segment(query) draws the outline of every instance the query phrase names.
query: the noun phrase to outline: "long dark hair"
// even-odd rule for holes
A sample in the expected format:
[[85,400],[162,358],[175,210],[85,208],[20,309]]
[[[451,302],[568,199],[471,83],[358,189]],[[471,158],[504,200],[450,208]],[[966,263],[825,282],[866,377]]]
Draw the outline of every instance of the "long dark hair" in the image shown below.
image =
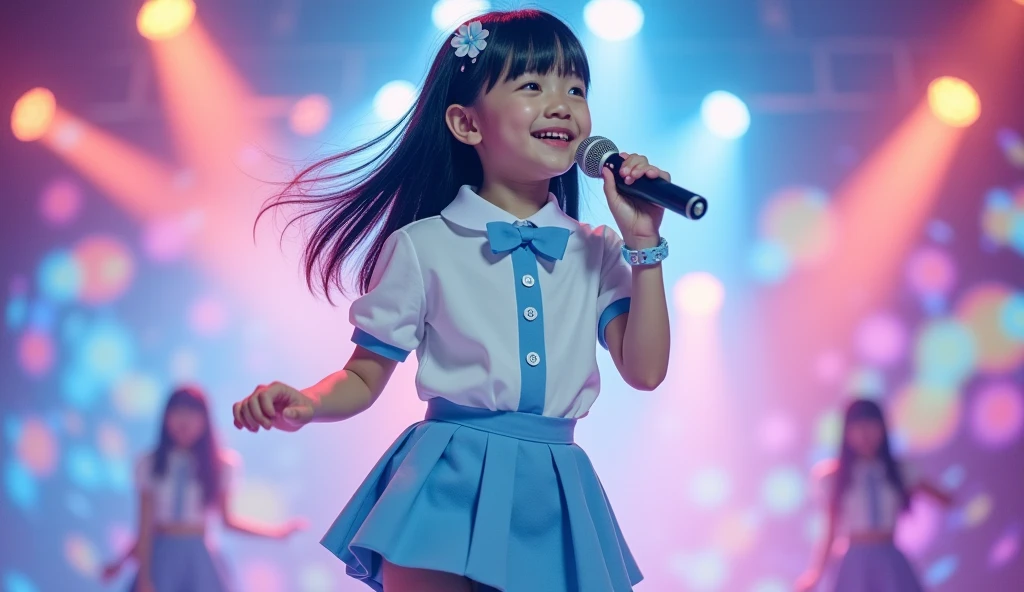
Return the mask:
[[838,513],[842,499],[851,482],[853,465],[856,459],[856,453],[847,443],[847,433],[852,423],[867,420],[879,422],[882,428],[883,438],[878,454],[879,459],[883,462],[887,479],[895,487],[901,498],[901,507],[905,510],[909,508],[910,499],[896,461],[892,455],[885,418],[881,407],[870,399],[855,399],[846,407],[843,429],[841,449],[830,504],[833,513]]
[[212,427],[211,419],[206,396],[201,390],[193,386],[186,386],[173,391],[166,404],[161,424],[160,440],[154,453],[153,472],[155,476],[163,476],[167,473],[168,457],[175,444],[172,440],[167,427],[167,416],[173,409],[184,408],[200,411],[204,414],[206,421],[206,430],[193,446],[191,450],[195,464],[197,478],[202,487],[204,500],[208,505],[214,503],[220,494],[221,484],[221,458]]
[[[358,293],[366,293],[383,244],[394,231],[414,221],[439,214],[453,200],[460,185],[481,185],[484,173],[475,149],[456,140],[445,125],[445,112],[451,104],[471,105],[500,81],[510,80],[529,72],[579,75],[589,90],[590,70],[583,46],[567,25],[551,14],[537,10],[494,11],[475,18],[489,31],[486,48],[473,63],[468,57],[457,57],[448,36],[435,56],[415,105],[393,127],[370,141],[307,166],[261,210],[260,216],[276,206],[297,205],[300,211],[287,225],[312,215],[318,218],[308,237],[303,256],[307,284],[312,292],[319,287],[330,302],[332,286],[344,293],[343,267],[358,255],[365,255],[358,276]],[[578,219],[579,179],[575,164],[569,171],[550,180],[550,188],[565,213]],[[349,164],[349,159],[359,156],[367,159],[359,165]],[[341,170],[331,169],[343,162]]]

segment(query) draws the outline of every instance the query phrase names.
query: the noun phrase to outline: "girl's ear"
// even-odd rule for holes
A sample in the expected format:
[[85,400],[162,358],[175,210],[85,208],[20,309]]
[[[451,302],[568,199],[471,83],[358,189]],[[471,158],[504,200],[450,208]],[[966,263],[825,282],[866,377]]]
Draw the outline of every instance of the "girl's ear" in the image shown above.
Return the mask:
[[457,140],[467,145],[474,146],[481,142],[482,137],[473,118],[473,114],[469,108],[456,104],[452,104],[446,109],[445,116],[446,125]]

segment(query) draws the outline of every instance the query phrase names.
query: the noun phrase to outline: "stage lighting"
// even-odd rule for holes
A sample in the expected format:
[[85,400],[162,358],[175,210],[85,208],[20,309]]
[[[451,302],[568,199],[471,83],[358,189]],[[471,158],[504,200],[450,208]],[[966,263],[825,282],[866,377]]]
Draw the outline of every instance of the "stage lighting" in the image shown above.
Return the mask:
[[684,275],[676,284],[674,290],[674,298],[676,309],[689,316],[704,317],[715,315],[721,309],[725,295],[725,290],[720,280],[712,274],[705,272],[697,272]]
[[373,108],[378,117],[385,120],[396,120],[408,111],[414,103],[416,98],[416,89],[414,85],[404,80],[397,80],[385,84],[376,94],[373,100]]
[[192,22],[195,15],[196,7],[193,0],[147,0],[139,11],[137,18],[137,27],[141,35],[146,38],[154,41],[170,39],[184,32]]
[[929,104],[933,113],[943,122],[954,127],[967,127],[974,123],[980,115],[980,100],[978,94],[966,81],[949,76],[936,79],[929,85],[928,92]]
[[584,20],[588,28],[597,36],[608,41],[618,41],[630,38],[637,34],[643,26],[644,20],[644,13],[641,7],[632,0],[591,0],[584,8]]
[[702,103],[701,112],[703,123],[711,132],[720,137],[727,139],[738,138],[746,133],[750,124],[750,115],[747,107],[742,100],[730,93],[723,91],[715,91],[708,95]]
[[438,0],[433,6],[431,15],[434,25],[440,30],[454,32],[458,26],[474,16],[490,10],[490,3],[485,0]]
[[331,113],[331,104],[328,98],[319,94],[313,94],[304,97],[294,104],[289,115],[289,125],[293,132],[302,136],[312,136],[321,132],[326,126],[330,119]]
[[45,88],[37,87],[27,92],[15,103],[11,116],[11,126],[14,136],[21,141],[34,141],[45,135],[52,125],[56,109],[56,101],[52,92]]

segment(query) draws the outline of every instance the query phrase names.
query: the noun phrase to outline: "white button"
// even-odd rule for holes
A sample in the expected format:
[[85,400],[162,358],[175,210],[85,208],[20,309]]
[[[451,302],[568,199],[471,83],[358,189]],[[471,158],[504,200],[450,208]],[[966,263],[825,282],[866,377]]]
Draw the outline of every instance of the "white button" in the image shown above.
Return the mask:
[[522,276],[521,280],[522,284],[526,287],[533,287],[535,284],[535,278],[531,275],[527,274]]
[[523,315],[526,320],[531,321],[535,320],[538,315],[538,311],[533,307],[528,307],[523,311]]
[[529,352],[526,356],[527,363],[531,366],[537,366],[540,362],[540,356],[535,352]]

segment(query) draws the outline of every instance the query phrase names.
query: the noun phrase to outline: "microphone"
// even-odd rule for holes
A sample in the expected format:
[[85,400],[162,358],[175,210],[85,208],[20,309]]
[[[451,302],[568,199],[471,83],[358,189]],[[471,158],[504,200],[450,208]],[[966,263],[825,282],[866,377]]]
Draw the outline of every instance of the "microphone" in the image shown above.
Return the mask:
[[627,185],[618,172],[624,161],[614,143],[606,138],[598,136],[592,136],[582,141],[576,152],[575,161],[586,176],[601,179],[601,169],[606,166],[613,171],[616,187],[621,193],[656,204],[692,220],[697,220],[703,217],[707,210],[707,200],[701,196],[660,178],[653,179],[643,176],[635,179],[632,184]]

